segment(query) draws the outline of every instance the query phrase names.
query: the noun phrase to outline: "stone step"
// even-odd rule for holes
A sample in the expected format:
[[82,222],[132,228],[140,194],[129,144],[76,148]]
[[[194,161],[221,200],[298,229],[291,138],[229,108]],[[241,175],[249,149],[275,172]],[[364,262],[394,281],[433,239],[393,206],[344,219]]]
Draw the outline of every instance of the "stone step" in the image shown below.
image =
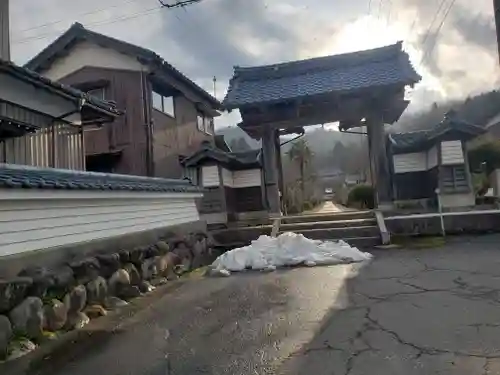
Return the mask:
[[316,229],[330,229],[341,228],[358,227],[377,226],[376,218],[359,218],[361,219],[340,220],[328,221],[306,222],[299,222],[295,223],[281,224],[279,228],[281,233],[282,232],[286,231],[291,232],[295,232],[303,230]]
[[328,222],[337,221],[356,220],[363,219],[369,219],[374,218],[374,213],[371,211],[349,211],[345,212],[334,213],[314,214],[305,215],[287,216],[283,216],[281,219],[281,224],[304,223],[309,222],[313,222],[330,221]]
[[[372,237],[378,237],[380,242],[380,234],[379,230],[377,226],[356,226],[358,227],[334,228],[310,229],[294,230],[294,233],[298,233],[302,234],[306,237],[311,239],[324,240],[335,240],[355,238]],[[286,232],[286,230],[284,231],[280,227],[280,233]]]

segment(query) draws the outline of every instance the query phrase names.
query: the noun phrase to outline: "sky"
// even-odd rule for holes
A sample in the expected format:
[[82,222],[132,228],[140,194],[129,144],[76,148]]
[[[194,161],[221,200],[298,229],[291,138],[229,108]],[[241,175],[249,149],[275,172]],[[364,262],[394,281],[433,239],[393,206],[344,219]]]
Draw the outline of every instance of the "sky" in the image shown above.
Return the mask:
[[[402,40],[413,64],[424,80],[412,90],[409,111],[422,110],[436,101],[460,98],[496,88],[500,83],[499,65],[494,25],[492,0],[475,0],[472,8],[470,0],[445,0],[445,5],[439,9],[441,0],[205,0],[185,8],[160,9],[157,0],[87,0],[83,2],[63,0],[11,0],[11,24],[12,58],[16,63],[23,64],[78,20],[88,28],[153,50],[208,91],[213,94],[213,77],[217,77],[215,94],[220,100],[224,97],[234,66],[252,66],[328,55],[378,47]],[[232,112],[216,120],[216,127],[234,125],[240,121],[238,113]],[[448,4],[455,2],[441,29],[437,32]]]

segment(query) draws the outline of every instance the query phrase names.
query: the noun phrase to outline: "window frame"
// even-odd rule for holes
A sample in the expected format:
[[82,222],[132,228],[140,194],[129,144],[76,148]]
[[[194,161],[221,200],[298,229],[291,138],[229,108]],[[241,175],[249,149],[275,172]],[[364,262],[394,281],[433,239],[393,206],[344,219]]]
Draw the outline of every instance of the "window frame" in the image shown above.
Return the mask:
[[[151,99],[151,104],[152,108],[172,118],[176,117],[175,101],[175,97],[174,95],[170,96],[166,96],[154,90],[152,90]],[[171,100],[171,113],[168,111],[166,111],[166,100]],[[155,104],[155,96],[160,99],[161,103],[161,108],[159,108]]]
[[[465,192],[470,190],[466,167],[466,164],[455,164],[453,165],[446,165],[442,166],[442,177],[440,178],[443,191],[448,192]],[[457,178],[458,173],[463,174],[463,178]],[[452,179],[448,179],[449,176]]]
[[214,121],[213,117],[208,116],[202,112],[198,112],[196,122],[198,131],[202,132],[209,135],[214,135]]

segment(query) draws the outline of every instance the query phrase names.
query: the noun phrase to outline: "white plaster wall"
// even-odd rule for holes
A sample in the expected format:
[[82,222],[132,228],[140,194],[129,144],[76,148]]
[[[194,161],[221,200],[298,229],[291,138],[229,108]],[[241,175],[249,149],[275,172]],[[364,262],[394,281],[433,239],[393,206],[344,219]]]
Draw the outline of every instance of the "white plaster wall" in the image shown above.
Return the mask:
[[171,193],[118,192],[107,191],[69,191],[6,189],[0,189],[0,256],[16,255],[27,252],[101,239],[198,221],[199,216],[194,199],[201,197],[202,194]]
[[208,224],[223,224],[227,223],[227,213],[225,212],[219,212],[221,213],[217,213],[203,214],[199,217],[204,221]]
[[[78,109],[77,103],[43,89],[37,88],[33,85],[15,78],[7,74],[0,72],[0,99],[23,106],[53,117],[57,117]],[[66,117],[65,119],[76,124],[80,124],[80,113]]]
[[465,193],[461,194],[445,194],[440,196],[441,204],[443,208],[451,208],[470,207],[475,206],[475,197],[474,193]]
[[415,153],[397,154],[393,156],[395,173],[403,173],[424,171],[427,170],[427,152],[418,152],[420,153]]
[[447,165],[462,164],[464,163],[464,155],[461,141],[446,141],[441,143],[441,159],[443,165]]
[[130,56],[123,54],[111,49],[102,47],[90,42],[87,41],[79,43],[72,48],[69,54],[57,60],[42,74],[54,80],[58,80],[86,66],[139,71],[143,70],[143,65],[136,59]]
[[438,164],[438,150],[436,146],[434,146],[427,151],[427,168],[428,170],[433,168],[437,166]]
[[234,187],[234,173],[224,168],[221,168],[222,175],[223,185],[227,187]]
[[500,169],[496,169],[490,174],[489,178],[491,187],[492,187],[494,196],[499,197],[500,195]]
[[218,166],[203,166],[202,169],[202,186],[207,187],[211,187],[220,186],[220,181],[219,177]]
[[261,186],[262,181],[261,180],[261,173],[260,169],[250,169],[252,170],[233,171],[233,187],[236,188],[254,187]]

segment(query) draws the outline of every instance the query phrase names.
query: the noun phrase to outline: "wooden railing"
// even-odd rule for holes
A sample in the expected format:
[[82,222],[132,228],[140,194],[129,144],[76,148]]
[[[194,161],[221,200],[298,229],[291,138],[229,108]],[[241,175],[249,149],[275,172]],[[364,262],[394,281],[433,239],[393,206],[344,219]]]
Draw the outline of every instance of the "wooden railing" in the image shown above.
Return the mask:
[[56,124],[39,130],[35,133],[26,135],[22,137],[8,139],[4,141],[0,142],[0,162],[6,163],[45,167],[49,167],[78,170],[85,170],[85,163],[83,139],[83,135],[78,127],[65,124]]

